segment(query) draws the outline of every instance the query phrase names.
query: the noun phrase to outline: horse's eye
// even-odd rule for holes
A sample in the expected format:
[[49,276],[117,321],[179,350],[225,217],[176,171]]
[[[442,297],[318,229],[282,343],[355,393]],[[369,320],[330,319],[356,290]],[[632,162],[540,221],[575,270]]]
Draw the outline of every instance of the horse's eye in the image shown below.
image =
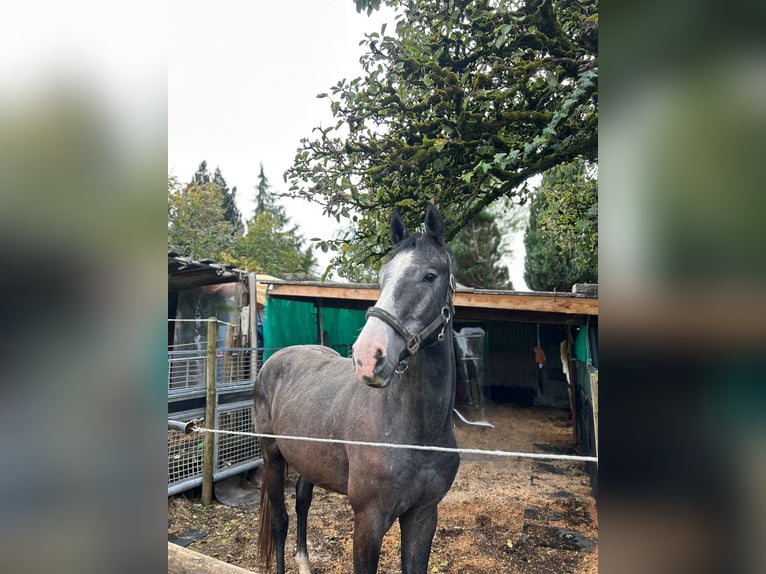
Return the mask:
[[429,272],[424,276],[423,281],[429,283],[433,283],[436,278],[437,277],[435,273]]

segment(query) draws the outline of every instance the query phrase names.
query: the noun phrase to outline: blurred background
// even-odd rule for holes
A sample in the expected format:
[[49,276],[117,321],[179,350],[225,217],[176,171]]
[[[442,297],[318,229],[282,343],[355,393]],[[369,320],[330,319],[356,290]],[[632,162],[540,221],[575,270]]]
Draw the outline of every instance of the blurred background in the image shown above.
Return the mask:
[[75,572],[162,571],[165,558],[165,446],[154,438],[163,434],[165,360],[164,356],[166,208],[165,204],[167,11],[161,2],[104,3],[78,0],[69,3],[31,2],[6,7],[0,45],[0,203],[1,316],[0,437],[0,548],[5,572]]
[[764,378],[766,250],[762,215],[766,210],[762,165],[766,141],[766,41],[756,22],[763,21],[765,7],[752,3],[674,2],[609,3],[601,11],[600,52],[603,59],[600,86],[600,277],[602,384],[600,487],[600,565],[605,572],[766,572],[765,553],[757,535],[766,525],[766,389]]

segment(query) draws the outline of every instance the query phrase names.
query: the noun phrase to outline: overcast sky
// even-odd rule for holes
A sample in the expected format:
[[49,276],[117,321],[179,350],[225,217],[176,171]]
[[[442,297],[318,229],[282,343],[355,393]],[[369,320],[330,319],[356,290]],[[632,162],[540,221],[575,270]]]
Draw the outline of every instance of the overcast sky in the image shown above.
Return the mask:
[[[358,60],[364,49],[359,44],[366,32],[379,31],[383,22],[392,22],[392,15],[384,11],[374,12],[372,16],[357,13],[352,0],[292,0],[288,2],[265,0],[228,0],[224,2],[204,2],[200,0],[172,0],[169,15],[170,35],[168,63],[168,173],[183,181],[189,181],[202,160],[206,160],[211,171],[219,166],[230,187],[236,186],[239,209],[246,219],[252,215],[259,165],[263,163],[265,173],[276,192],[287,191],[282,175],[291,166],[302,137],[310,137],[312,128],[333,123],[328,100],[315,98],[318,93],[327,91],[341,79],[357,77],[363,72]],[[318,237],[331,238],[338,225],[335,220],[322,216],[321,208],[307,202],[282,200],[292,221],[299,225],[305,238]],[[513,243],[515,255],[509,266],[515,289],[526,289],[523,279],[523,244],[520,233]],[[329,257],[317,251],[322,267],[328,263]]]

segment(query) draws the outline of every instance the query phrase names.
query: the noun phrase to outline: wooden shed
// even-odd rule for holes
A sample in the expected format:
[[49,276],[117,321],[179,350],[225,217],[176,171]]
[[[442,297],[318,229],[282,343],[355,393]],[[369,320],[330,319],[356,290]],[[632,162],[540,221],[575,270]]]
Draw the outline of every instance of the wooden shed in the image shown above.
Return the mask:
[[[484,394],[492,401],[570,409],[573,416],[573,430],[581,452],[596,454],[592,382],[597,380],[598,356],[598,303],[597,286],[590,286],[570,293],[501,291],[458,288],[454,299],[455,309],[454,328],[481,328],[485,334]],[[377,285],[289,281],[271,284],[267,292],[265,345],[277,347],[289,344],[321,343],[330,345],[342,352],[350,346],[364,322],[364,311],[378,300],[379,290]],[[346,341],[330,335],[338,310],[348,311],[343,320]],[[290,316],[289,339],[268,336],[280,327],[280,314]],[[301,331],[294,326],[302,319],[307,328]],[[297,314],[288,302],[295,302],[301,310]]]

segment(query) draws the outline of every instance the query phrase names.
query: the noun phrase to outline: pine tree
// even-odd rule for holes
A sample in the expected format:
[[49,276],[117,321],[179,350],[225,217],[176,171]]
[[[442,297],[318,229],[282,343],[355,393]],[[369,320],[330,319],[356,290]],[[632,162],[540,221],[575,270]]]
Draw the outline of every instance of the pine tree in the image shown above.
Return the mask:
[[221,204],[224,214],[224,218],[231,223],[232,227],[236,233],[242,234],[244,231],[244,226],[242,221],[242,217],[236,205],[236,187],[229,189],[228,185],[219,167],[216,167],[214,174],[211,176],[205,159],[200,164],[192,179],[192,184],[197,184],[202,185],[211,183],[219,188],[222,197]]
[[469,287],[491,289],[512,289],[508,268],[500,263],[504,250],[502,245],[503,236],[496,222],[495,217],[490,211],[485,209],[470,221],[456,236],[449,244],[455,266],[454,273],[456,280],[460,283]]
[[312,273],[317,263],[312,247],[303,250],[302,245],[303,241],[297,225],[290,225],[290,218],[286,215],[285,208],[279,205],[261,163],[256,190],[256,204],[253,216],[247,223],[247,232],[236,243],[233,250],[234,256],[231,262],[243,269],[251,270],[276,276],[283,276],[288,273]]
[[259,214],[269,210],[278,214],[285,219],[284,209],[276,204],[276,199],[271,190],[271,185],[264,171],[263,163],[261,162],[258,178],[258,182],[256,186],[256,199],[255,214]]
[[241,214],[236,205],[236,194],[237,190],[236,186],[230,189],[219,168],[217,166],[211,182],[219,187],[223,195],[223,202],[224,216],[227,221],[231,222],[236,231],[241,234],[244,232],[244,227]]
[[204,159],[200,164],[197,170],[193,176],[191,183],[195,183],[202,184],[210,182],[210,175],[207,168],[207,163]]

